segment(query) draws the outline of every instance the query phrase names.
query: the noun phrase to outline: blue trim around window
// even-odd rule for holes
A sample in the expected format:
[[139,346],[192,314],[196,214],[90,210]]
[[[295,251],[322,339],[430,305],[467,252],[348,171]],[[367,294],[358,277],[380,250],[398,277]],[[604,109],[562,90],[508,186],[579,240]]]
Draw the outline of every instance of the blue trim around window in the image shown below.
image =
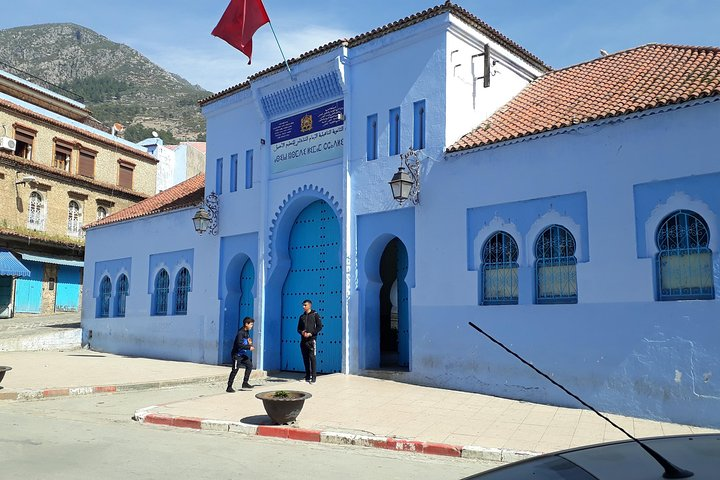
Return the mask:
[[413,149],[418,150],[425,148],[426,126],[426,117],[425,100],[421,100],[414,103],[414,120],[413,143]]
[[190,283],[191,279],[190,274],[187,268],[183,267],[177,274],[175,284],[175,291],[174,314],[179,315],[186,315],[188,307],[188,292],[190,289]]
[[112,291],[112,287],[110,278],[108,276],[104,276],[101,282],[100,287],[100,303],[98,311],[98,317],[109,317],[110,311],[110,302]]
[[401,125],[400,108],[398,107],[389,111],[389,156],[398,155],[400,152],[400,135]]
[[238,181],[237,177],[238,173],[238,154],[232,154],[230,158],[230,192],[234,192],[237,191],[237,187]]
[[155,280],[153,315],[159,315],[157,316],[167,315],[168,309],[169,279],[169,275],[166,269],[161,269],[157,274]]
[[215,190],[218,195],[222,194],[222,188],[223,166],[223,158],[218,158],[216,161],[216,185]]
[[678,210],[664,218],[656,232],[656,243],[659,251],[656,257],[656,276],[658,300],[663,301],[686,300],[711,300],[715,298],[713,264],[713,254],[709,247],[709,228],[704,219],[696,213],[688,210]]
[[253,180],[254,158],[254,152],[252,149],[246,151],[245,168],[245,189],[251,189],[253,185]]
[[367,116],[367,133],[366,131],[367,139],[366,149],[367,155],[367,160],[374,160],[378,158],[378,119],[377,114]]

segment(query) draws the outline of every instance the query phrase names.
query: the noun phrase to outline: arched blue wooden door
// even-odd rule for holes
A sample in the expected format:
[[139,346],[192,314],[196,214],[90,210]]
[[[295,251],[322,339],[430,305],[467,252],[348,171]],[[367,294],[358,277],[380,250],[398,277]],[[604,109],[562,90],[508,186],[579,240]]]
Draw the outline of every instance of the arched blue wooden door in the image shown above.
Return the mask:
[[398,240],[397,265],[397,283],[398,317],[398,365],[404,367],[409,367],[409,344],[410,340],[409,329],[410,325],[409,310],[409,290],[405,279],[408,272],[408,255],[407,250],[402,242]]
[[298,216],[291,231],[289,241],[289,254],[291,265],[282,290],[282,309],[281,364],[283,370],[305,372],[300,349],[297,328],[298,319],[302,311],[302,301],[307,298],[313,302],[313,308],[321,315],[324,327],[317,340],[317,371],[321,373],[340,372],[342,363],[342,267],[340,259],[340,247],[341,243],[340,224],[333,210],[326,202],[319,200],[306,207]]
[[252,291],[255,281],[255,270],[251,261],[247,259],[241,273],[240,284],[241,293],[238,320],[239,322],[238,329],[242,326],[242,322],[245,317],[253,317],[254,313],[254,299]]

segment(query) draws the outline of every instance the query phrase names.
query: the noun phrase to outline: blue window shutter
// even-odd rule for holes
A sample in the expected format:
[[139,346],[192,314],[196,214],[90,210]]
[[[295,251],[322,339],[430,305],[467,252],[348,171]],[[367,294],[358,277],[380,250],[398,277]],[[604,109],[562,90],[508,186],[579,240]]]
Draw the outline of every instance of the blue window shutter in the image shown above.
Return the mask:
[[222,194],[222,190],[223,162],[223,158],[218,158],[216,161],[216,192],[218,195]]
[[251,189],[253,185],[253,170],[254,154],[253,150],[247,150],[246,153],[245,176],[245,189]]
[[400,112],[400,108],[398,107],[393,109],[389,113],[389,130],[390,134],[389,145],[389,155],[391,156],[396,155],[400,153],[400,127],[401,123]]
[[230,191],[233,192],[237,191],[237,187],[238,161],[238,154],[231,154],[230,177]]
[[367,117],[367,160],[373,160],[377,159],[378,155],[378,135],[377,114],[374,114]]
[[426,118],[425,99],[414,103],[414,120],[413,143],[413,149],[418,150],[425,148],[426,122]]

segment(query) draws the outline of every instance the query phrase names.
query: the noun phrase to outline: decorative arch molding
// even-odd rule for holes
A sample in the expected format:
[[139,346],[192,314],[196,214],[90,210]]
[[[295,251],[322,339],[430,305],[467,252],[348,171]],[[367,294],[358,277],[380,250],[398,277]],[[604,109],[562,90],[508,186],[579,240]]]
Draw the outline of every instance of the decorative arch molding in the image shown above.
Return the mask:
[[[510,235],[515,241],[519,247],[523,246],[522,237],[518,228],[514,223],[506,223],[504,219],[496,215],[494,218],[478,231],[474,239],[473,248],[473,270],[480,270],[482,265],[483,257],[483,247],[489,238],[498,231],[502,231]],[[518,264],[522,265],[526,265],[526,257],[525,248],[519,248]]]
[[338,201],[327,191],[323,188],[312,184],[307,184],[294,190],[285,198],[273,217],[269,230],[268,245],[268,270],[272,272],[279,263],[283,260],[289,261],[288,253],[279,247],[287,245],[291,229],[297,216],[309,205],[315,201],[322,200],[332,207],[339,221],[342,222],[342,210]]
[[532,225],[529,230],[525,240],[526,259],[528,265],[535,263],[535,244],[540,234],[548,227],[555,224],[559,225],[567,229],[574,237],[576,246],[575,255],[579,264],[587,261],[587,252],[584,251],[584,244],[582,236],[582,227],[578,224],[569,216],[562,215],[555,210],[550,210],[537,219]]
[[684,192],[676,192],[663,202],[656,205],[650,214],[644,225],[646,253],[648,257],[654,257],[659,251],[658,247],[655,240],[657,230],[663,220],[672,213],[679,210],[689,210],[694,212],[703,218],[708,225],[709,233],[709,242],[708,246],[712,252],[718,252],[718,220],[716,215],[708,204],[700,200],[694,200],[689,195]]

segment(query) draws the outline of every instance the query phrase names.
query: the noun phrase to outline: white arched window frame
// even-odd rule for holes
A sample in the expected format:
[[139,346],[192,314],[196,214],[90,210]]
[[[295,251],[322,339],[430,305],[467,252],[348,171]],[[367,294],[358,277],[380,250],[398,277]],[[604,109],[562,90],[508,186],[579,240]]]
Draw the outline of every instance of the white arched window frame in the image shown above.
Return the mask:
[[96,220],[101,220],[107,217],[108,213],[106,208],[102,206],[98,206],[97,208],[96,215]]
[[68,205],[68,235],[75,237],[79,237],[81,235],[82,217],[82,212],[80,206],[77,201],[71,200]]
[[505,305],[518,303],[518,261],[519,251],[517,243],[509,233],[502,231],[497,231],[485,243],[482,253],[483,260],[482,277],[482,305]]
[[577,274],[576,241],[571,232],[563,226],[555,224],[548,227],[540,233],[536,241],[535,248],[536,304],[548,304],[577,303]]
[[189,270],[184,267],[177,274],[175,283],[174,302],[174,314],[179,315],[183,315],[187,314],[188,302],[188,293],[190,289],[191,276]]
[[42,231],[45,230],[46,214],[46,205],[43,197],[38,191],[33,191],[30,195],[28,205],[28,223],[27,225],[29,229]]
[[677,210],[666,216],[660,224],[656,234],[656,243],[658,250],[656,258],[656,268],[658,300],[662,301],[685,300],[710,300],[715,298],[712,250],[709,248],[710,236],[708,225],[702,216],[693,211],[687,210]]

